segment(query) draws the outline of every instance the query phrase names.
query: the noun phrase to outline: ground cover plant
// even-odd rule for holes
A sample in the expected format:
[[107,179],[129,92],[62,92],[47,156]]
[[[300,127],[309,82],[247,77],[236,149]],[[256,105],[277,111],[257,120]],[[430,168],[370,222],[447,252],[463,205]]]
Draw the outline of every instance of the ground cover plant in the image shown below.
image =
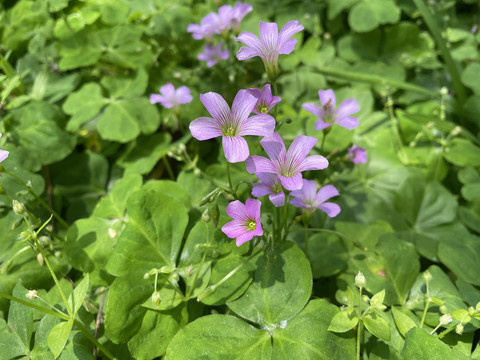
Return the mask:
[[0,359],[405,359],[479,359],[480,317],[480,63],[478,22],[479,4],[474,0],[305,0],[301,1],[99,0],[19,0],[0,3],[0,227]]

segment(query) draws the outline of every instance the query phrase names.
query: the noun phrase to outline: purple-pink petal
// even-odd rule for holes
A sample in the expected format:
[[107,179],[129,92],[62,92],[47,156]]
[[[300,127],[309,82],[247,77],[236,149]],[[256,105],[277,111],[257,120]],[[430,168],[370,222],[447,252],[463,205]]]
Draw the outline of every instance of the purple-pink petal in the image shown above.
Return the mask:
[[292,20],[287,22],[281,30],[278,36],[278,40],[280,45],[281,46],[287,42],[289,38],[290,38],[296,34],[304,29],[304,27],[299,23],[301,22],[294,20]]
[[244,243],[251,240],[255,235],[254,235],[253,231],[249,231],[242,234],[236,238],[236,246],[238,247],[242,245]]
[[272,161],[277,162],[282,162],[286,155],[286,149],[283,140],[279,134],[275,132],[273,135],[263,138],[260,143]]
[[259,200],[253,199],[247,199],[245,203],[246,214],[247,213],[249,217],[249,218],[254,219],[258,222],[260,221],[260,215],[261,203]]
[[200,95],[200,99],[203,104],[207,110],[212,116],[214,118],[222,124],[228,123],[230,116],[230,109],[228,105],[221,95],[213,92],[208,92],[208,93]]
[[352,130],[358,126],[359,122],[357,118],[353,117],[346,117],[335,120],[335,123],[349,130]]
[[268,136],[272,135],[274,131],[275,125],[275,119],[271,116],[267,114],[258,114],[260,115],[255,115],[245,120],[240,126],[238,135],[241,136],[247,135]]
[[367,152],[364,148],[353,145],[352,147],[348,149],[348,155],[351,161],[356,164],[361,163],[366,163],[367,161]]
[[149,99],[151,104],[161,103],[164,107],[163,103],[164,105],[165,100],[164,96],[163,96],[159,94],[151,94]]
[[4,150],[0,150],[0,162],[4,161],[8,156],[9,154],[9,152]]
[[332,185],[324,185],[318,192],[314,198],[315,198],[315,203],[317,204],[321,204],[332,197],[340,195],[337,189]]
[[222,136],[222,143],[225,155],[227,161],[231,163],[242,162],[248,158],[249,154],[249,150],[248,145],[245,139],[239,136],[231,136],[233,137],[226,136]]
[[218,121],[212,118],[206,117],[201,117],[194,120],[190,123],[189,128],[191,132],[193,137],[201,141],[206,140],[217,137],[222,135]]
[[243,203],[238,200],[236,200],[229,203],[226,209],[227,214],[234,219],[237,220],[244,222],[249,220],[249,215],[247,211],[247,207]]
[[320,205],[318,208],[319,209],[324,212],[330,217],[334,217],[338,215],[339,214],[341,210],[340,206],[334,203],[327,202]]
[[318,105],[314,103],[304,103],[302,106],[302,108],[309,112],[318,117],[322,117],[323,116],[323,112],[322,108]]
[[314,146],[318,140],[317,138],[301,135],[294,139],[289,148],[287,154],[288,161],[292,164],[294,164],[296,168],[302,164],[308,154]]
[[247,172],[252,173],[264,172],[273,173],[277,173],[277,170],[275,166],[272,162],[272,161],[264,157],[260,156],[255,156],[255,155],[247,158],[246,162],[246,166]]
[[293,190],[298,190],[302,188],[303,184],[302,179],[302,173],[298,173],[293,176],[289,177],[281,176],[280,174],[280,179],[283,187],[288,190],[292,191]]
[[332,124],[331,123],[327,123],[320,119],[318,119],[315,123],[315,130],[322,130],[328,127],[332,126]]
[[245,223],[244,221],[234,220],[232,220],[224,225],[221,230],[230,238],[235,238],[241,236],[246,232]]
[[312,155],[307,157],[302,161],[300,166],[299,171],[316,170],[322,170],[328,167],[329,163],[328,160],[324,157],[320,155]]
[[242,47],[237,53],[237,59],[240,60],[244,60],[252,58],[258,56],[263,57],[263,53],[255,49],[254,49],[247,47]]
[[319,90],[318,93],[321,103],[322,107],[325,107],[329,103],[330,107],[335,108],[336,106],[336,98],[334,93],[333,90],[329,89],[327,90]]
[[255,97],[246,90],[239,90],[235,98],[232,105],[232,116],[238,124],[243,124],[244,122],[252,112],[257,100]]
[[191,96],[190,89],[186,86],[180,86],[176,91],[176,95],[179,104],[182,104],[191,102],[193,99],[192,94]]
[[175,96],[175,88],[172,83],[167,83],[159,89],[161,94],[168,98],[174,96]]
[[278,28],[276,23],[265,23],[260,20],[259,27],[259,33],[262,45],[261,50],[266,54],[273,50],[278,52]]
[[252,192],[251,194],[255,197],[260,197],[270,194],[271,190],[269,186],[267,184],[263,183],[256,183],[252,185]]
[[243,44],[259,53],[261,53],[261,47],[262,45],[260,40],[257,36],[250,32],[242,32],[234,39],[241,42],[243,43]]
[[351,99],[347,99],[344,101],[339,105],[337,111],[336,109],[337,118],[342,118],[347,117],[359,111],[361,109],[360,108],[356,99],[350,98]]
[[285,194],[282,190],[280,193],[273,193],[269,195],[269,199],[273,204],[275,207],[279,207],[284,205],[285,203]]
[[295,39],[289,39],[279,47],[278,52],[280,54],[289,54],[294,50],[296,43],[297,45],[297,40]]

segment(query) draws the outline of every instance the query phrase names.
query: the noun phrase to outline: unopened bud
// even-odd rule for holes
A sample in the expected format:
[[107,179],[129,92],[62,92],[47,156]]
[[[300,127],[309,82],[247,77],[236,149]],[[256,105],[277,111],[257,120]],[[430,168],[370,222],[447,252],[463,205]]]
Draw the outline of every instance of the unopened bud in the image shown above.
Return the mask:
[[475,308],[474,309],[471,305],[468,309],[468,312],[469,316],[473,317],[475,314],[476,313]]
[[480,303],[479,301],[476,305],[475,309],[477,310],[475,311],[480,311]]
[[368,303],[370,299],[367,295],[363,295],[362,297],[362,301],[366,303]]
[[205,223],[209,223],[211,221],[211,217],[208,209],[205,209],[205,210],[202,215],[202,219]]
[[456,136],[460,134],[462,130],[463,129],[459,126],[456,126],[452,129],[451,134],[452,136]]
[[146,280],[150,278],[150,274],[148,272],[144,274],[143,278]]
[[118,235],[116,230],[112,228],[109,228],[108,230],[108,234],[110,238],[114,239],[117,238]]
[[366,281],[365,277],[362,272],[359,271],[357,275],[355,277],[355,285],[360,289],[364,287],[366,283]]
[[216,286],[212,285],[208,287],[197,297],[197,301],[199,302],[203,300],[214,293],[216,290]]
[[40,253],[38,253],[36,257],[38,262],[42,267],[44,263],[44,258],[42,254]]
[[442,87],[440,90],[440,94],[443,96],[446,96],[448,93],[448,89],[446,87]]
[[152,294],[152,302],[157,306],[159,306],[161,302],[161,297],[160,292],[156,291]]
[[449,314],[445,314],[441,316],[439,321],[440,325],[444,326],[450,324],[448,323],[452,322],[452,316]]
[[185,276],[188,277],[192,276],[193,274],[194,269],[193,265],[189,265],[185,270]]
[[26,296],[28,299],[33,300],[38,297],[38,292],[35,290],[29,290],[28,292],[27,290]]
[[163,266],[157,271],[160,273],[169,274],[173,272],[176,268],[174,266],[166,265],[167,266]]
[[446,305],[441,305],[440,307],[440,311],[442,314],[446,314],[448,311]]
[[201,175],[201,170],[195,167],[193,173],[194,171],[194,175],[198,177],[202,176]]
[[20,202],[16,200],[13,200],[12,203],[13,209],[16,214],[21,215],[25,213],[25,206]]
[[423,277],[426,282],[429,282],[432,278],[432,277],[431,273],[427,270],[423,273]]
[[455,330],[455,331],[457,334],[462,335],[464,330],[464,326],[463,325],[459,323],[456,327]]
[[176,282],[180,281],[179,280],[179,276],[177,272],[173,272],[171,275],[172,280],[174,280]]

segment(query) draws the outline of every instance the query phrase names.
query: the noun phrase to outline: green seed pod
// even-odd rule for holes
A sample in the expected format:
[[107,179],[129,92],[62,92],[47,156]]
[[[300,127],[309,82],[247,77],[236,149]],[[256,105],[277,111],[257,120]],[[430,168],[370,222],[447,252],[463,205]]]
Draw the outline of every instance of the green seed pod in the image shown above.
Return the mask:
[[161,302],[161,297],[160,292],[156,291],[152,294],[152,302],[157,306],[159,306]]
[[21,215],[25,213],[25,206],[20,202],[16,200],[13,200],[12,203],[13,209],[14,211],[17,215]]

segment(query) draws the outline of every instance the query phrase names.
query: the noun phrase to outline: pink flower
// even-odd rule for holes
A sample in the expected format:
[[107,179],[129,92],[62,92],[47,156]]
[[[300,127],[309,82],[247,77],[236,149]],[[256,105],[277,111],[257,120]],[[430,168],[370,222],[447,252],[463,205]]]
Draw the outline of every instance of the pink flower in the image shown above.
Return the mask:
[[249,92],[257,98],[257,102],[253,111],[257,114],[267,113],[277,104],[281,101],[281,98],[277,96],[272,96],[271,88],[270,84],[266,84],[261,91],[257,89],[253,88],[248,89]]
[[362,163],[366,163],[367,161],[367,153],[365,149],[361,147],[357,147],[355,144],[350,148],[348,150],[348,156],[351,161],[355,164]]
[[352,114],[360,110],[358,103],[354,98],[343,101],[336,110],[336,98],[333,90],[329,89],[324,91],[319,89],[318,93],[322,107],[321,107],[314,103],[306,103],[302,105],[304,109],[318,117],[315,126],[315,130],[322,130],[334,124],[337,124],[349,130],[355,129],[358,125],[358,119],[350,116]]
[[198,59],[202,61],[206,61],[208,67],[212,67],[213,65],[217,64],[219,60],[227,59],[229,57],[229,53],[228,50],[222,50],[223,43],[219,43],[217,46],[207,45],[204,46],[204,52],[198,55]]
[[192,97],[189,88],[185,86],[182,86],[177,89],[176,90],[172,83],[168,83],[159,89],[161,94],[150,94],[150,101],[152,104],[159,103],[166,108],[170,108],[177,107],[181,104],[192,102]]
[[238,51],[237,56],[238,60],[243,60],[258,56],[262,58],[268,75],[271,79],[275,79],[278,71],[278,58],[280,54],[288,54],[292,52],[297,42],[297,39],[289,39],[294,35],[304,29],[302,25],[297,21],[288,21],[279,33],[277,23],[265,23],[260,20],[259,27],[260,38],[249,32],[242,32],[234,39],[246,45]]
[[[0,162],[4,161],[8,156],[9,154],[9,152],[4,150],[0,150]],[[2,137],[2,135],[0,132],[0,137]]]
[[301,190],[292,191],[291,194],[294,198],[289,202],[294,206],[307,209],[319,209],[324,212],[330,217],[335,217],[340,213],[341,209],[339,205],[325,201],[332,197],[340,195],[338,191],[333,185],[324,185],[317,194],[315,181],[303,179],[303,186]]
[[277,132],[271,136],[263,138],[260,142],[270,159],[260,156],[250,156],[246,162],[246,168],[249,173],[258,173],[263,172],[277,174],[283,187],[288,190],[298,190],[302,188],[302,176],[301,172],[309,170],[321,170],[328,167],[328,160],[320,155],[315,155],[307,156],[317,141],[316,138],[302,135],[295,138],[287,153],[283,140]]
[[247,199],[245,205],[238,200],[229,203],[226,209],[227,214],[234,219],[223,226],[222,231],[230,238],[236,238],[236,245],[239,246],[250,240],[255,236],[259,236],[263,235],[263,230],[261,224],[260,213],[261,203],[259,200],[251,199]]
[[219,34],[220,20],[219,15],[214,12],[210,13],[202,19],[200,24],[189,24],[186,31],[192,33],[192,37],[198,40],[205,39],[209,39],[215,34]]
[[285,201],[285,194],[283,190],[280,177],[278,175],[271,173],[256,173],[256,175],[262,182],[253,184],[252,189],[252,195],[256,197],[260,197],[264,196],[268,194],[271,201],[275,207],[283,206]]
[[221,136],[225,156],[228,162],[232,163],[245,161],[249,155],[248,145],[246,141],[242,136],[249,135],[268,136],[273,133],[275,126],[275,119],[271,116],[267,114],[256,115],[249,117],[256,103],[257,99],[246,90],[240,90],[237,94],[233,102],[231,111],[223,97],[216,93],[212,92],[200,95],[200,99],[212,117],[201,117],[192,121],[189,127],[193,137],[201,141]]

